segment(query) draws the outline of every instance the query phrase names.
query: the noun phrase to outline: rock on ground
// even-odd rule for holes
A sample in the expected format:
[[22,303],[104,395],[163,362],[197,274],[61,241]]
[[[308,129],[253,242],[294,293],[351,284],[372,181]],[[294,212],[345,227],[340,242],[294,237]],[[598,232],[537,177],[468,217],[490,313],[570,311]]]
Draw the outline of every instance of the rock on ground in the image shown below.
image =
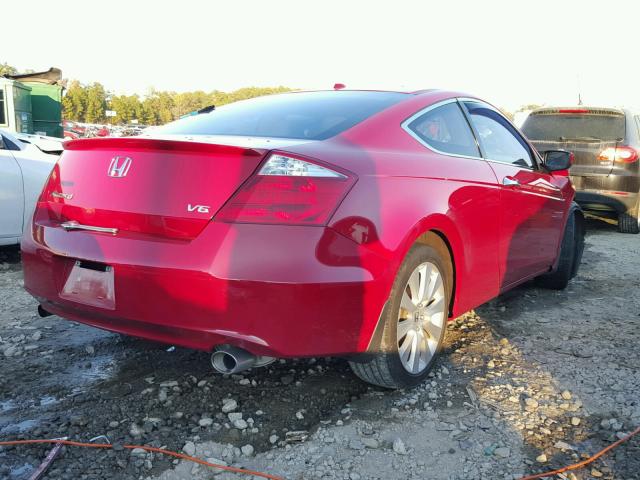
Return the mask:
[[[35,314],[36,302],[22,290],[21,267],[17,249],[0,249],[0,308],[0,435],[2,439],[68,436],[82,441],[104,434],[118,446],[109,452],[67,448],[47,472],[47,479],[173,479],[248,478],[153,454],[124,450],[122,444],[142,444],[189,452],[214,463],[246,467],[295,479],[409,479],[428,478],[436,480],[509,479],[566,465],[615,441],[640,423],[640,361],[637,354],[640,316],[640,237],[619,234],[609,225],[590,220],[587,247],[580,272],[565,291],[546,291],[527,283],[449,324],[443,353],[427,381],[416,389],[394,392],[367,386],[354,377],[341,359],[311,359],[279,361],[266,368],[247,371],[241,376],[219,376],[210,371],[207,354],[115,335],[54,317],[40,318]],[[640,471],[640,440],[634,439],[610,453],[574,478],[635,479]],[[0,450],[0,478],[27,477],[45,456],[50,447],[31,446]]]

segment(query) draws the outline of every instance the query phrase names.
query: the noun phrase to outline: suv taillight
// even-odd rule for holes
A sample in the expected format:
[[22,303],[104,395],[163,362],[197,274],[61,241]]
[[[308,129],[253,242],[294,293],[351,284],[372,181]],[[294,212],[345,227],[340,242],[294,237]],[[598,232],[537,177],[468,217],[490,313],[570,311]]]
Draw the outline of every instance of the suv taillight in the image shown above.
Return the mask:
[[310,159],[282,152],[273,152],[258,172],[248,179],[215,216],[214,220],[221,222],[275,224],[300,225],[325,225],[344,197],[356,181],[356,177],[351,173],[337,170],[333,167],[325,166]]
[[599,154],[598,159],[603,162],[616,163],[632,163],[638,161],[639,156],[637,151],[633,148],[628,146],[619,146],[617,147],[609,147],[604,150]]

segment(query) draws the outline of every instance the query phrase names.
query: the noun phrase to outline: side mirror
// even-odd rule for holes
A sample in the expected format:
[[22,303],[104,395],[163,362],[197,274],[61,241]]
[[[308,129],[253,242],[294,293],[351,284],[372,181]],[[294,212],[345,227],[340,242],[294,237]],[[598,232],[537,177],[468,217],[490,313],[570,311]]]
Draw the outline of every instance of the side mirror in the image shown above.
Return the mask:
[[550,172],[557,172],[569,169],[573,163],[574,157],[574,153],[564,150],[548,150],[548,151],[543,152],[544,167]]

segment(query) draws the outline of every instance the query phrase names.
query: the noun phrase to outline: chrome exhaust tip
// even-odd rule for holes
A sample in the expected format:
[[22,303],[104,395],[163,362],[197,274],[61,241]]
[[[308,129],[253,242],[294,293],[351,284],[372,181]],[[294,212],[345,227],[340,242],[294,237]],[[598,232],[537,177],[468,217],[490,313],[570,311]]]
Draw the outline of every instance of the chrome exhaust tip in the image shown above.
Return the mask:
[[243,349],[229,345],[221,345],[216,347],[211,356],[211,362],[212,366],[218,373],[225,374],[234,374],[239,373],[254,367],[265,366],[275,361],[275,358],[254,355]]

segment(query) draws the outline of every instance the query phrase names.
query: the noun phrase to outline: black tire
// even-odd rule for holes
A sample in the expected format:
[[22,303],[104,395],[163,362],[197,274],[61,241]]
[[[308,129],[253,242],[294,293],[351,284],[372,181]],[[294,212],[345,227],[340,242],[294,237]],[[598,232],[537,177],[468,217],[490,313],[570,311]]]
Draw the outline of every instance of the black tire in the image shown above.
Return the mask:
[[560,252],[560,256],[556,270],[536,278],[537,285],[544,288],[559,290],[565,289],[570,281],[577,273],[581,260],[584,249],[584,238],[585,234],[583,217],[579,210],[573,210],[569,215],[563,236]]
[[640,211],[637,210],[635,216],[629,213],[623,213],[619,215],[618,220],[618,231],[622,233],[635,234],[640,233],[640,218],[639,220]]
[[[373,346],[372,350],[366,360],[349,362],[353,371],[358,377],[366,382],[383,387],[392,389],[412,387],[421,383],[427,376],[440,351],[444,339],[453,282],[453,269],[449,252],[444,242],[434,235],[437,239],[429,244],[416,244],[409,252],[400,268],[392,287],[388,305],[380,320],[383,324],[383,329],[378,345]],[[430,262],[437,266],[443,280],[445,296],[445,316],[436,352],[423,370],[417,374],[412,374],[403,367],[398,350],[397,325],[401,299],[410,275],[416,268],[424,262]]]

